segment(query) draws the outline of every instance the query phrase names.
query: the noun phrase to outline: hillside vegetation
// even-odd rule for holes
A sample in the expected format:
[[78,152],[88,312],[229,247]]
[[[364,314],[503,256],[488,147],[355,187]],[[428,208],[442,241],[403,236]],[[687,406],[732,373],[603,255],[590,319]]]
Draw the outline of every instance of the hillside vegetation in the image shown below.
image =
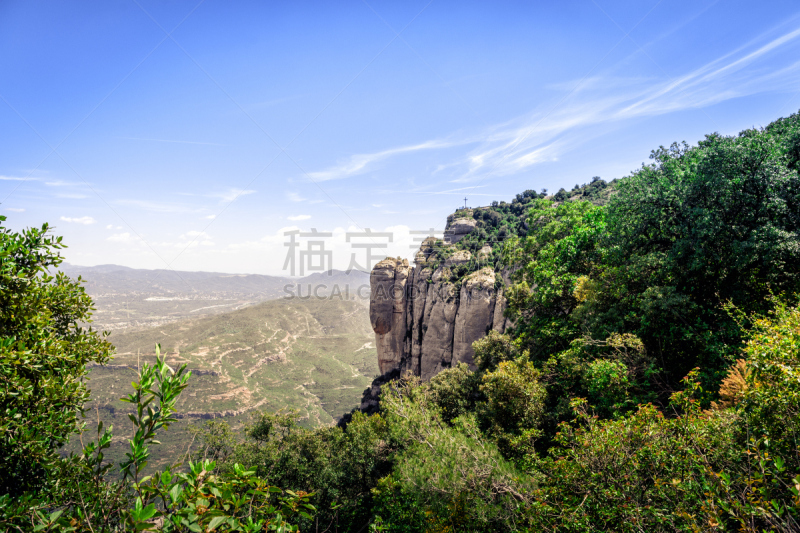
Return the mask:
[[[136,369],[139,360],[153,363],[155,343],[160,343],[167,363],[175,367],[185,364],[196,376],[178,402],[180,412],[209,413],[230,410],[247,410],[259,407],[275,410],[284,407],[298,409],[310,425],[331,424],[336,416],[356,404],[361,392],[377,373],[376,352],[365,305],[359,301],[290,299],[270,301],[229,313],[197,320],[176,322],[159,328],[113,334],[108,338],[116,347],[114,363]],[[112,370],[96,367],[90,374],[93,399],[99,403],[118,407],[115,394],[105,386],[105,379],[119,380]]]
[[[175,408],[189,389],[185,366],[171,371],[162,359],[143,367],[128,398],[134,431],[119,466],[103,461],[114,437],[103,431],[77,455],[63,459],[54,452],[71,435],[87,393],[80,379],[86,363],[107,363],[110,347],[98,334],[76,327],[89,311],[82,289],[65,277],[41,278],[39,264],[59,264],[42,230],[23,235],[4,233],[4,382],[3,473],[18,473],[0,488],[0,521],[8,529],[73,527],[80,530],[251,531],[255,530],[438,532],[485,531],[745,532],[800,531],[800,114],[748,131],[735,136],[709,135],[696,146],[677,144],[652,152],[652,163],[608,186],[592,182],[581,193],[552,198],[526,191],[515,202],[455,213],[457,217],[480,216],[483,225],[459,246],[481,246],[506,227],[501,251],[491,259],[514,273],[507,312],[515,325],[502,335],[492,332],[474,344],[476,366],[448,368],[425,383],[408,376],[383,386],[378,414],[353,413],[344,427],[304,428],[301,413],[261,411],[240,431],[217,419],[201,428],[189,468],[177,465],[142,480],[156,434],[175,420]],[[193,364],[209,360],[237,341],[222,327],[205,339],[222,339],[216,348],[207,341],[168,349]],[[243,370],[229,362],[226,376],[243,375]],[[143,341],[129,340],[126,358]],[[112,468],[122,477],[110,482]]]
[[181,321],[150,329],[113,333],[107,338],[117,347],[113,363],[105,366],[92,366],[88,375],[91,400],[87,405],[92,415],[119,428],[109,452],[111,458],[123,453],[131,426],[127,421],[131,407],[119,400],[143,363],[155,362],[154,346],[160,342],[165,361],[175,369],[185,364],[194,375],[176,403],[180,419],[153,456],[157,464],[168,464],[171,458],[185,452],[192,439],[188,426],[207,419],[223,417],[235,427],[240,427],[254,410],[277,411],[281,409],[294,410],[305,427],[334,424],[337,418],[358,404],[363,390],[378,373],[376,353],[366,307],[362,301],[305,299],[273,300],[228,313],[200,319]]

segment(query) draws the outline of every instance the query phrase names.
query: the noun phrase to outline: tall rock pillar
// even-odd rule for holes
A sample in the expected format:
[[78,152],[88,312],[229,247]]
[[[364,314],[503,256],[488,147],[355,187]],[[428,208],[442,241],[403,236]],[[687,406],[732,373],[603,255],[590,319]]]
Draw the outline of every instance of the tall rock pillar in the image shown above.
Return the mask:
[[407,301],[406,286],[411,269],[407,260],[402,260],[391,258],[386,258],[378,263],[373,269],[370,276],[370,318],[372,327],[376,334],[379,370],[384,375],[401,368],[403,361],[405,342],[408,329],[406,321],[406,311]]

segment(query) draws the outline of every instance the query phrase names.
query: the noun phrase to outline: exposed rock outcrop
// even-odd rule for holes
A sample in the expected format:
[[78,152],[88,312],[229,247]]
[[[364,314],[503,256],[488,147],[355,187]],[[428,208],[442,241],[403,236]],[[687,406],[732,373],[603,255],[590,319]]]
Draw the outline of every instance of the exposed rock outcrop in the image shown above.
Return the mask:
[[486,335],[493,328],[494,322],[494,309],[497,304],[495,286],[495,274],[493,268],[484,268],[467,276],[462,285],[460,298],[455,323],[455,332],[453,350],[453,364],[462,362],[474,367],[474,351],[471,344]]
[[379,369],[382,375],[401,365],[404,347],[406,327],[406,285],[410,269],[407,260],[398,260],[387,258],[380,262],[373,268],[370,278],[371,289],[370,304],[370,318],[372,327],[376,334]]
[[446,244],[453,244],[457,242],[476,228],[476,220],[469,218],[458,218],[448,225],[444,234],[444,240]]
[[[453,274],[453,270],[472,261],[474,255],[467,250],[452,250],[445,240],[445,254],[436,254],[435,239],[429,238],[424,241],[415,256],[415,266],[411,268],[406,260],[387,258],[377,264],[371,274],[370,318],[375,332],[380,371],[383,376],[410,373],[427,380],[443,370],[462,362],[474,367],[474,351],[471,344],[493,329],[503,332],[507,326],[503,289],[493,268],[485,267],[459,278]],[[475,220],[459,218],[452,221],[445,232],[445,238],[455,243],[475,228]],[[492,248],[486,245],[477,252],[475,259],[485,263],[491,258]],[[366,391],[363,408],[370,407],[377,397],[380,385],[376,382],[377,390]]]

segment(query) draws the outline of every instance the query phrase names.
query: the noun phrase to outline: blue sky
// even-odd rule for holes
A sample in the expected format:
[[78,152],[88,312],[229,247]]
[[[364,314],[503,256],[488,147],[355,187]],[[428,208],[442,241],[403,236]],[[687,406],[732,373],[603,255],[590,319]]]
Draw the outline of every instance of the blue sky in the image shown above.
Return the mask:
[[450,2],[442,1],[266,2],[109,0],[101,2],[0,1],[0,209],[13,229],[50,222],[70,247],[63,253],[70,263],[89,265],[113,263],[142,268],[285,274],[286,231],[316,229],[334,234],[326,242],[337,268],[346,268],[354,252],[345,233],[370,230],[394,233],[383,252],[411,257],[414,237],[409,231],[443,227],[447,216],[466,196],[471,206],[509,199],[525,189],[572,187],[598,175],[606,179],[620,178],[646,162],[651,149],[676,141],[695,143],[710,131],[731,134],[800,110],[800,5],[795,1],[654,1],[567,0],[560,2]]

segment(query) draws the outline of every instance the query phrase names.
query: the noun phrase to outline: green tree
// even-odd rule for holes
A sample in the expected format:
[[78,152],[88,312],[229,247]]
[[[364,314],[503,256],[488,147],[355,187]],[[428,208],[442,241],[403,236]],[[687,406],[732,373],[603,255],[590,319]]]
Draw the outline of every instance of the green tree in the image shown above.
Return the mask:
[[525,356],[513,361],[501,362],[494,371],[485,373],[481,379],[480,391],[486,396],[486,401],[480,407],[480,417],[488,435],[492,436],[506,455],[520,457],[533,452],[533,444],[541,435],[540,427],[543,417],[546,392],[544,387],[539,381],[540,373]]
[[[395,464],[390,477],[382,479],[376,491],[379,502],[397,501],[397,496],[405,497],[409,504],[402,506],[395,504],[398,516],[425,524],[418,531],[518,531],[526,520],[524,511],[530,503],[531,479],[520,472],[514,464],[505,459],[496,445],[481,432],[479,423],[473,413],[465,414],[448,423],[443,418],[430,387],[414,379],[388,386],[382,401],[391,443],[395,450]],[[391,525],[390,530],[406,531],[395,523],[394,517],[380,515]]]
[[308,429],[298,425],[298,413],[281,411],[276,413],[255,413],[242,438],[233,438],[225,423],[218,422],[206,425],[197,432],[202,443],[194,459],[201,460],[209,456],[218,458],[216,468],[219,473],[231,474],[235,464],[250,464],[256,475],[269,483],[295,492],[302,491],[313,493],[310,500],[318,511],[313,518],[297,518],[302,531],[358,531],[370,522],[373,497],[371,491],[380,479],[392,470],[389,455],[392,450],[386,445],[387,429],[384,419],[379,415],[368,416],[356,411],[346,428],[332,427]]
[[739,345],[743,330],[722,308],[728,302],[746,312],[767,310],[769,292],[800,291],[800,264],[797,259],[800,242],[800,175],[791,165],[793,144],[789,139],[797,134],[800,117],[796,115],[764,130],[746,130],[736,136],[709,135],[695,147],[675,144],[652,152],[653,162],[621,181],[608,206],[609,266],[600,278],[600,290],[594,293],[592,324],[595,334],[628,331],[638,335],[666,373],[667,381],[674,384],[693,367],[701,366],[704,383],[718,383]]
[[708,508],[718,510],[716,520],[730,529],[750,532],[763,531],[794,531],[800,526],[800,309],[776,299],[774,310],[766,316],[756,317],[744,350],[744,369],[739,363],[730,370],[729,376],[733,378],[744,377],[744,384],[739,379],[739,389],[734,407],[727,410],[737,413],[739,422],[736,445],[742,458],[739,467],[715,471],[715,483],[711,485],[713,500]]
[[[16,232],[0,225],[0,494],[19,495],[23,492],[45,488],[46,484],[57,482],[47,474],[58,459],[56,451],[76,429],[89,395],[85,380],[87,363],[103,364],[108,361],[113,349],[103,334],[84,326],[91,318],[92,302],[78,280],[73,280],[60,272],[53,274],[62,261],[59,251],[64,248],[61,237],[50,236],[48,224]],[[5,224],[6,217],[0,217],[0,224]]]
[[507,292],[510,312],[517,318],[515,334],[519,342],[530,351],[532,360],[536,361],[569,347],[570,342],[581,334],[579,324],[570,316],[580,302],[575,292],[586,276],[593,274],[604,262],[602,239],[605,234],[605,209],[586,201],[568,202],[555,206],[549,200],[536,200],[529,212],[528,236],[520,243],[513,239],[506,244],[505,263],[520,266],[515,276],[516,282]]
[[668,416],[649,404],[641,406],[635,413],[617,420],[601,420],[592,415],[584,401],[576,400],[573,404],[579,416],[570,424],[563,424],[551,453],[534,465],[544,481],[534,495],[536,502],[531,510],[532,530],[551,532],[579,532],[602,531],[635,532],[716,531],[717,515],[708,491],[715,482],[714,471],[731,470],[740,458],[733,436],[736,416],[728,412],[703,413],[689,395],[678,395],[673,406],[681,411],[681,416]]

